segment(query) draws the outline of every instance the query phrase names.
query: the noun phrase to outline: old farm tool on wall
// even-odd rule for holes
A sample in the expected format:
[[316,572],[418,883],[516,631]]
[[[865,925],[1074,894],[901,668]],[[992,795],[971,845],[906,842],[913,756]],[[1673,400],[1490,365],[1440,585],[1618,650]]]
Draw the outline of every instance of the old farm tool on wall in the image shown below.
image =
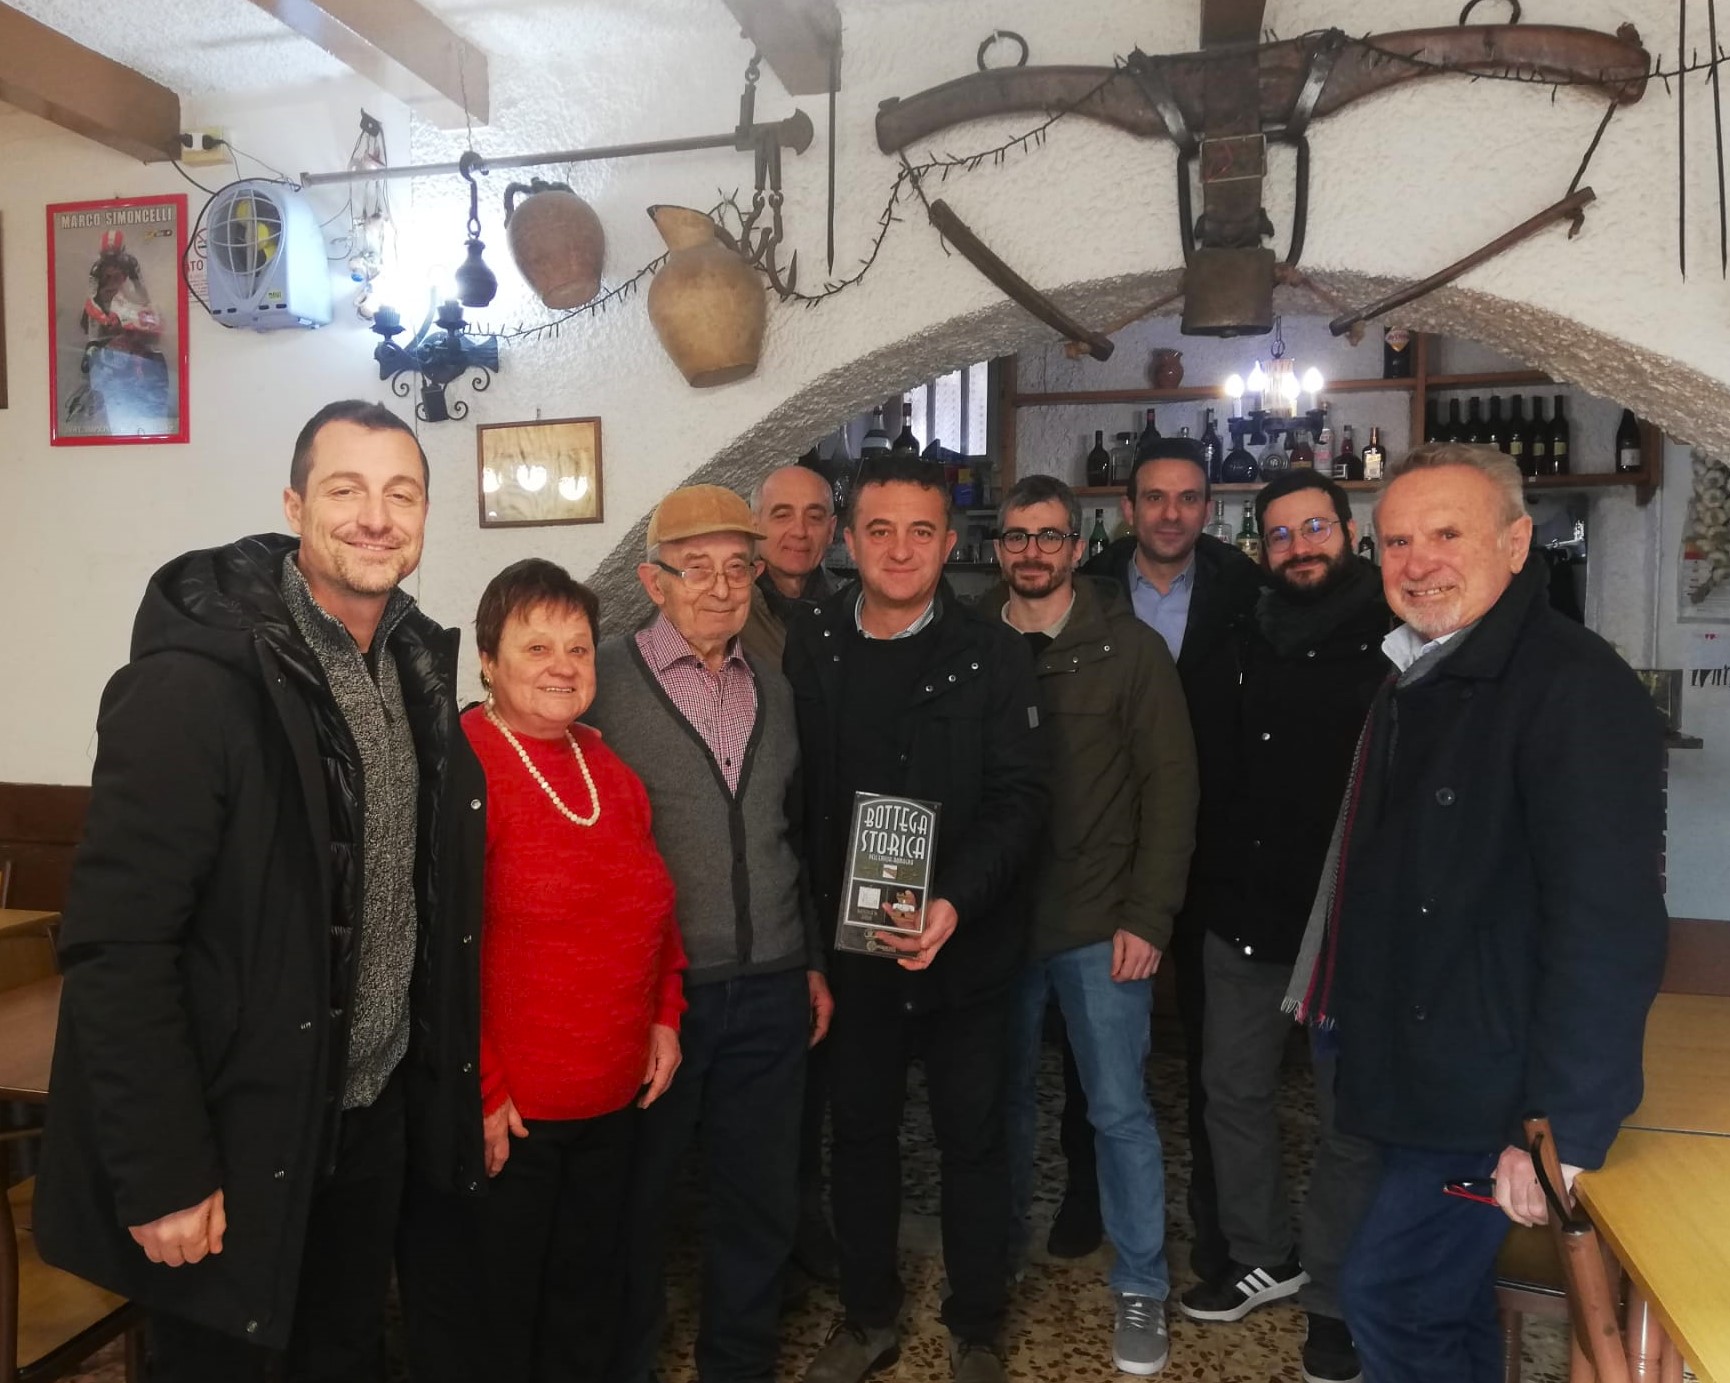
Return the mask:
[[[1492,76],[1571,86],[1629,105],[1643,96],[1650,64],[1632,25],[1612,34],[1576,27],[1506,24],[1400,31],[1355,39],[1336,29],[1260,45],[1263,0],[1203,0],[1201,51],[1153,57],[1136,51],[1121,67],[1025,66],[984,70],[882,105],[876,121],[880,149],[894,154],[957,123],[1013,113],[1074,114],[1146,138],[1170,138],[1179,148],[1177,202],[1185,255],[1184,332],[1225,336],[1266,332],[1271,323],[1276,257],[1262,242],[1274,232],[1261,201],[1268,141],[1289,143],[1296,151],[1296,196],[1285,264],[1294,266],[1302,252],[1308,188],[1307,125],[1362,98],[1422,78],[1447,74]],[[1028,284],[1013,298],[1048,323],[1061,310]],[[1192,219],[1191,170],[1200,165],[1203,211]]]

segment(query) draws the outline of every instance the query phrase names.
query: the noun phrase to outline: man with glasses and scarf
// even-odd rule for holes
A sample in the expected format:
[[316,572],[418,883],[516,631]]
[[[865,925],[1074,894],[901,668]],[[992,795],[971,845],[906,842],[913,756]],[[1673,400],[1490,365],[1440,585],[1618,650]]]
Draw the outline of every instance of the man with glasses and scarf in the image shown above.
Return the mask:
[[1234,714],[1214,722],[1218,740],[1203,753],[1219,769],[1205,789],[1186,909],[1202,916],[1207,930],[1202,955],[1207,995],[1202,1072],[1229,1265],[1182,1296],[1180,1310],[1203,1322],[1237,1321],[1268,1302],[1296,1295],[1310,1318],[1302,1372],[1308,1383],[1336,1383],[1361,1376],[1339,1301],[1339,1270],[1349,1240],[1375,1183],[1376,1159],[1371,1144],[1339,1133],[1333,1119],[1333,1056],[1312,1047],[1319,1129],[1299,1243],[1294,1243],[1278,1119],[1279,1074],[1293,1025],[1282,1004],[1318,884],[1360,729],[1375,693],[1391,670],[1380,644],[1391,622],[1376,567],[1354,555],[1357,534],[1347,494],[1314,469],[1292,471],[1267,484],[1254,499],[1269,584],[1236,641],[1240,675]]

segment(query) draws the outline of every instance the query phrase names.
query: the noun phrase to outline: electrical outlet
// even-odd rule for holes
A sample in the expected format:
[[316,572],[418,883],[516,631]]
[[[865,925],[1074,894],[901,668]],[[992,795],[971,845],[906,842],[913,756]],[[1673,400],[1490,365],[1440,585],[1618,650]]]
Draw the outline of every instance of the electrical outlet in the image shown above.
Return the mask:
[[200,166],[226,164],[230,161],[230,153],[225,142],[227,132],[217,127],[205,127],[184,132],[181,137],[183,149],[181,162],[188,166]]

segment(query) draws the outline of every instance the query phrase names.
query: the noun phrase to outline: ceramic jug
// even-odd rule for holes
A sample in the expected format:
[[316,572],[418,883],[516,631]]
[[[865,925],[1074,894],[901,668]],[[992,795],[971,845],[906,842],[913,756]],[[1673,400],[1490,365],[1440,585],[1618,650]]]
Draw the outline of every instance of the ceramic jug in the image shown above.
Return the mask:
[[753,374],[759,360],[766,319],[764,282],[710,217],[694,209],[658,204],[647,209],[670,251],[667,261],[654,276],[648,291],[648,311],[661,343],[692,387],[705,388],[732,382]]
[[1164,389],[1177,387],[1181,384],[1184,374],[1182,362],[1182,352],[1174,349],[1158,349],[1153,354],[1149,371],[1151,380],[1156,387]]
[[[604,231],[594,210],[566,185],[535,178],[528,184],[512,183],[505,192],[505,217],[510,251],[522,275],[548,308],[571,309],[593,300],[599,289],[604,257]],[[526,193],[519,205],[516,196]]]

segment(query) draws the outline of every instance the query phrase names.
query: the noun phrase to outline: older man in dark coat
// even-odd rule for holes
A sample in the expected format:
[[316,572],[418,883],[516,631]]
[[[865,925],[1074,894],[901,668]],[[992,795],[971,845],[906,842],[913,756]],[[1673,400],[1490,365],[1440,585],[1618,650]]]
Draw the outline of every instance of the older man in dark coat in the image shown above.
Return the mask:
[[[1495,1383],[1503,1367],[1494,1311],[1494,1261],[1509,1224],[1544,1220],[1544,1202],[1519,1130],[1524,1114],[1548,1115],[1566,1176],[1601,1164],[1621,1122],[1641,1100],[1643,1026],[1662,971],[1667,926],[1658,874],[1663,824],[1660,722],[1634,674],[1600,638],[1549,609],[1541,565],[1527,562],[1531,532],[1516,467],[1489,448],[1435,444],[1411,452],[1383,493],[1376,516],[1388,603],[1405,622],[1385,642],[1399,676],[1378,694],[1356,756],[1327,873],[1290,996],[1305,1017],[1339,1038],[1337,1109],[1342,1128],[1380,1144],[1384,1168],[1345,1265],[1341,1293],[1366,1376],[1384,1383]],[[1444,1183],[1492,1178],[1502,1211],[1443,1193]]]

